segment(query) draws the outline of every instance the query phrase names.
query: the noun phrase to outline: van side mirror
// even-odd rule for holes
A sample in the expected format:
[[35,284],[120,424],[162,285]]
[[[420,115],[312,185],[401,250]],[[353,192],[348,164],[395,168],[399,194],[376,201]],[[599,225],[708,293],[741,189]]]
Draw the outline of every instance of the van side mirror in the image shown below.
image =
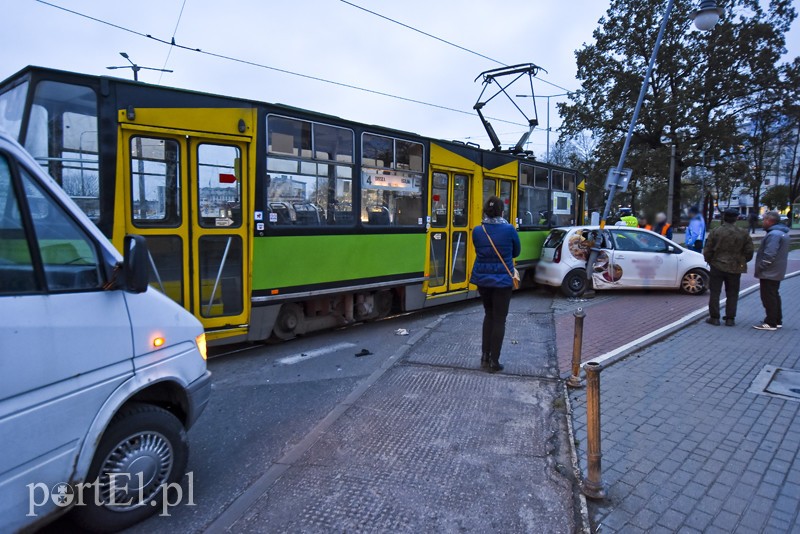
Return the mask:
[[124,285],[124,290],[135,293],[142,293],[146,291],[148,287],[149,277],[148,267],[149,257],[149,253],[146,242],[144,237],[140,235],[126,235],[124,239],[123,269]]

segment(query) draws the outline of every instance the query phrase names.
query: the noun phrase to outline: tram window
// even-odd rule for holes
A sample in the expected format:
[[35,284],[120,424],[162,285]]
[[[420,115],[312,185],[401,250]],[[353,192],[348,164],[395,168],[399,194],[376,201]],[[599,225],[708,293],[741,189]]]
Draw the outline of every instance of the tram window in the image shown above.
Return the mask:
[[541,225],[545,226],[549,224],[550,214],[548,208],[548,191],[545,189],[539,189],[528,186],[520,186],[519,194],[518,213],[520,220],[520,226],[524,227],[537,226]]
[[552,189],[561,191],[565,190],[564,183],[564,173],[561,171],[555,171],[555,169],[552,173]]
[[311,124],[310,122],[276,116],[268,116],[268,152],[273,153],[295,156],[300,156],[311,157],[312,144],[311,141]]
[[565,191],[575,191],[575,184],[576,182],[575,175],[571,173],[564,173],[564,183]]
[[534,167],[534,181],[533,185],[538,188],[542,188],[546,189],[549,188],[549,173],[548,169],[540,167]]
[[313,126],[314,150],[315,158],[319,160],[325,160],[343,163],[353,163],[354,157],[354,136],[351,130],[315,123]]
[[97,98],[95,92],[88,87],[51,81],[41,81],[36,87],[24,146],[73,199],[90,218],[96,221],[100,218],[100,198]]
[[398,171],[379,170],[362,167],[361,186],[361,220],[363,225],[378,226],[423,226],[423,219],[422,174]]
[[496,195],[496,179],[486,179],[486,177],[483,181],[483,189],[482,193],[483,195],[481,203],[481,210],[485,206],[486,202],[491,196]]
[[423,226],[423,174],[423,144],[364,132],[362,136],[361,211],[361,224],[372,226]]
[[362,140],[362,164],[372,167],[385,168],[393,168],[394,160],[394,154],[393,139],[388,137],[364,133]]
[[507,220],[507,221],[511,221],[511,207],[512,185],[511,181],[504,180],[500,180],[500,193],[499,197],[503,202],[504,205],[503,218]]
[[28,86],[28,82],[24,82],[8,90],[0,95],[0,130],[4,130],[13,136],[18,139],[22,122],[22,117]]
[[203,317],[213,317],[235,315],[241,314],[243,308],[243,296],[241,275],[242,269],[242,242],[240,236],[230,235],[210,235],[200,237],[198,244],[200,291],[200,312]]
[[183,240],[180,236],[172,235],[146,235],[145,237],[151,259],[149,274],[150,285],[163,293],[177,303],[183,306],[184,280]]
[[265,207],[269,224],[282,227],[293,226],[303,227],[329,225],[350,226],[354,225],[352,189],[354,150],[354,133],[349,129],[328,125],[270,115],[267,120],[269,142],[267,162],[268,178],[266,190]]
[[199,222],[200,226],[213,228],[220,227],[240,227],[242,223],[241,196],[240,179],[241,174],[240,163],[240,151],[238,147],[209,144],[200,144],[197,149],[197,172],[198,186]]
[[520,186],[518,196],[518,216],[521,227],[546,226],[550,224],[552,216],[549,204],[549,169],[522,164],[520,168]]
[[363,170],[362,175],[362,211],[361,218],[362,224],[373,226],[423,226],[422,176],[408,173],[398,173],[388,176],[375,175],[373,171]]
[[362,166],[386,169],[394,169],[404,171],[423,172],[424,162],[424,146],[420,143],[392,138],[375,134],[363,133],[362,138]]
[[160,226],[177,227],[181,221],[180,190],[180,149],[177,141],[170,139],[147,138],[135,136],[130,139],[131,191],[132,219],[135,226]]
[[396,168],[400,170],[408,170],[418,172],[423,172],[423,146],[418,143],[409,142],[401,140],[396,140]]
[[431,192],[431,227],[436,228],[445,228],[448,224],[448,201],[449,179],[448,174],[439,172],[433,173]]

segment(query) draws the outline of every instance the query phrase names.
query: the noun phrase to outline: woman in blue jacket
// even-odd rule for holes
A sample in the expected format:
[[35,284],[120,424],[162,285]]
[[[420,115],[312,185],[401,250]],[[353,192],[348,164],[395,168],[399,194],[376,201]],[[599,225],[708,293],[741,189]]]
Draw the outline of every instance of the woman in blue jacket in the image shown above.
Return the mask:
[[505,324],[513,288],[512,276],[513,270],[513,259],[520,254],[520,242],[515,228],[503,218],[504,204],[500,198],[493,196],[485,202],[483,223],[472,231],[472,239],[477,255],[469,282],[477,285],[485,311],[482,333],[482,349],[481,368],[493,373],[503,369],[499,362],[500,354],[505,331]]

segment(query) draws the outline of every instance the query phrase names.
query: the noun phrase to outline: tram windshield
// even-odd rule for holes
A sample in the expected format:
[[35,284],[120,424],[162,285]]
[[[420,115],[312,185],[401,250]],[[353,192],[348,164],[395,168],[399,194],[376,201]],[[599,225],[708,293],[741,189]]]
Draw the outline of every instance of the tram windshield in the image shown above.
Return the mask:
[[36,84],[24,146],[90,218],[96,222],[100,219],[100,195],[97,98],[95,92],[88,87],[51,81],[42,81]]
[[19,140],[19,136],[27,91],[28,87],[28,82],[24,82],[0,94],[0,129],[5,131],[12,135],[15,139]]

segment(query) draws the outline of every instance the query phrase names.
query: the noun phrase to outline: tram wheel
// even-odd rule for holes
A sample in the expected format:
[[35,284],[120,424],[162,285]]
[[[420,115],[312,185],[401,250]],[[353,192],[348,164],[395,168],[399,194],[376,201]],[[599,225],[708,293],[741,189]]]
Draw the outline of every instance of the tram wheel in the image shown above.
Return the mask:
[[300,326],[302,325],[305,319],[304,313],[302,307],[296,303],[290,303],[282,305],[277,319],[273,328],[273,334],[277,339],[284,340],[292,339],[296,336]]
[[388,316],[392,309],[393,299],[392,291],[387,290],[377,292],[374,296],[374,307],[376,315],[378,319]]

